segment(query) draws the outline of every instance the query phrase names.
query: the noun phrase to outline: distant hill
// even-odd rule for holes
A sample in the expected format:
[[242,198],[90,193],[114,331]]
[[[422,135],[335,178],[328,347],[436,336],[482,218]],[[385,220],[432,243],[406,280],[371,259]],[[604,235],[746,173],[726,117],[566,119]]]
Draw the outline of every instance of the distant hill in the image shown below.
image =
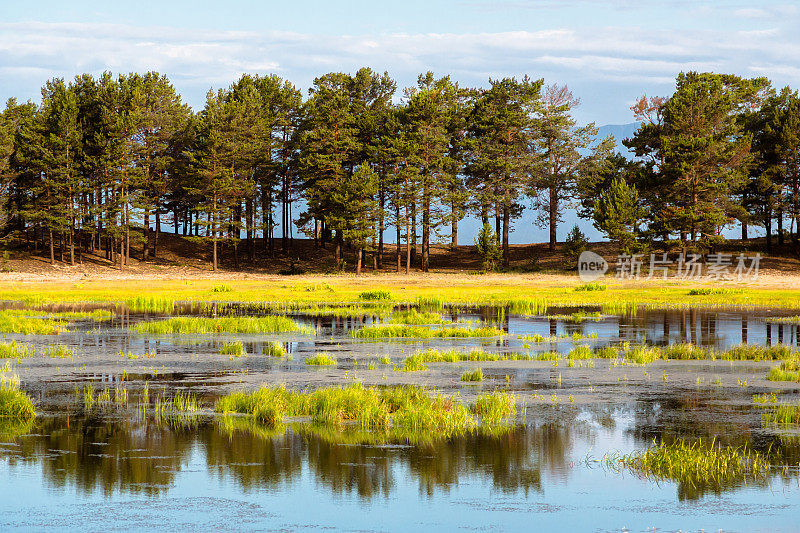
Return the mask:
[[599,140],[609,136],[609,135],[613,135],[616,141],[617,151],[626,157],[631,158],[633,157],[628,151],[628,149],[621,143],[624,139],[632,137],[635,132],[638,128],[640,124],[639,122],[633,122],[633,123],[618,125],[605,125],[598,127],[598,132],[597,139]]

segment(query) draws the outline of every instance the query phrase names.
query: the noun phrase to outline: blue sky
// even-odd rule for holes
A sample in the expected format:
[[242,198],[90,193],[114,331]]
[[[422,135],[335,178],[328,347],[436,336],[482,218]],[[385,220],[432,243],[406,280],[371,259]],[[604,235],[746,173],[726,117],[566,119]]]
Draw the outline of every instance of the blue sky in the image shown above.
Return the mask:
[[[168,75],[187,103],[201,109],[208,88],[227,86],[244,73],[277,73],[305,91],[316,76],[332,71],[353,71],[362,66],[390,72],[401,88],[414,84],[418,74],[431,69],[438,75],[448,74],[463,85],[481,86],[491,77],[528,75],[552,83],[567,84],[583,102],[576,115],[582,123],[623,124],[634,121],[628,107],[640,94],[670,95],[676,75],[683,70],[726,72],[749,76],[768,76],[776,86],[800,87],[800,6],[787,1],[691,0],[406,0],[402,2],[293,0],[280,2],[243,0],[141,1],[135,2],[72,0],[15,2],[0,0],[0,98],[39,99],[41,85],[51,77],[71,78],[80,73],[123,72],[155,70]],[[546,230],[534,225],[535,212],[528,209],[512,230],[512,242],[546,241]],[[478,222],[468,218],[461,227],[462,242],[471,243]],[[567,209],[558,233],[561,240],[577,220],[573,210]],[[588,221],[579,222],[593,240],[601,237]]]
[[489,77],[527,74],[554,83],[567,83],[584,102],[578,113],[580,121],[602,124],[632,122],[628,107],[639,94],[670,94],[676,73],[686,69],[733,72],[748,76],[766,75],[777,85],[800,86],[800,7],[788,2],[697,1],[523,0],[408,0],[404,2],[294,0],[289,2],[215,1],[106,2],[33,0],[28,2],[2,2],[0,9],[0,97],[38,98],[40,85],[51,76],[71,77],[82,72],[159,70],[169,76],[190,106],[201,107],[207,89],[227,85],[244,72],[278,73],[306,89],[315,76],[332,70],[351,71],[363,65],[390,72],[402,87],[413,83],[418,73],[427,70],[450,75],[464,85],[484,85]]

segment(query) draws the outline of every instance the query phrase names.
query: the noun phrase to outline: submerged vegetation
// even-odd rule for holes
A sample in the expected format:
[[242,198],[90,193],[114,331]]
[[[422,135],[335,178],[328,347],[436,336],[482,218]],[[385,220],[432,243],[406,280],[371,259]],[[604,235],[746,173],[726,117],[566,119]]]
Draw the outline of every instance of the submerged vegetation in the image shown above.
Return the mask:
[[447,435],[475,428],[483,424],[495,425],[509,420],[515,413],[515,397],[497,393],[483,396],[469,407],[455,398],[441,395],[430,396],[426,390],[418,387],[395,387],[387,388],[365,387],[358,384],[345,387],[332,387],[309,391],[300,391],[277,387],[264,387],[252,393],[236,392],[220,398],[215,405],[215,411],[222,413],[240,413],[250,415],[256,420],[268,426],[274,426],[283,422],[286,417],[306,417],[316,424],[338,425],[344,423],[357,423],[362,429],[383,430],[391,428],[403,428],[413,431]]
[[266,333],[276,333],[306,331],[301,326],[291,319],[280,316],[267,316],[265,317],[236,317],[216,318],[194,317],[178,317],[152,322],[138,324],[134,327],[137,333],[163,334],[193,334],[226,333],[251,334]]

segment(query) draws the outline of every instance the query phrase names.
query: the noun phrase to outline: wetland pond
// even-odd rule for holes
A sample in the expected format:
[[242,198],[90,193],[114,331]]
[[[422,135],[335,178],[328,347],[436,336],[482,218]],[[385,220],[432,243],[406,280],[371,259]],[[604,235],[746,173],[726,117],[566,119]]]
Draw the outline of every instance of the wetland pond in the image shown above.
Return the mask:
[[[0,418],[0,530],[83,529],[389,530],[700,531],[800,531],[800,431],[796,422],[771,423],[769,416],[781,405],[799,405],[800,383],[765,379],[781,361],[747,357],[659,358],[642,365],[627,356],[638,347],[692,346],[719,355],[741,346],[784,347],[795,357],[800,326],[787,318],[798,313],[780,309],[643,309],[616,315],[597,308],[552,308],[530,317],[493,307],[441,309],[421,319],[414,308],[364,308],[363,312],[285,312],[301,329],[282,333],[147,333],[141,328],[168,316],[117,310],[107,319],[72,317],[57,335],[5,334],[2,343],[26,346],[26,355],[0,360],[4,374],[18,376],[21,389],[36,401],[37,417],[26,421]],[[442,433],[369,429],[346,417],[334,426],[290,415],[276,423],[264,423],[254,415],[215,413],[215,401],[235,391],[251,392],[262,386],[313,390],[334,386],[351,387],[358,383],[376,389],[413,386],[468,406],[495,390],[514,400],[517,409],[504,423]],[[633,468],[622,460],[662,444],[685,441],[707,450],[734,450],[757,455],[767,462],[738,474],[667,474]],[[434,330],[492,327],[503,331],[495,336],[359,337],[361,328],[400,323]],[[176,308],[175,315],[218,317],[267,317],[275,311],[249,304]],[[407,357],[423,352],[484,354],[451,362],[429,360],[422,371],[408,371]],[[327,354],[337,363],[329,367],[307,364],[307,358]],[[584,345],[591,353],[612,346],[618,356],[577,356]],[[463,382],[460,376],[480,367],[481,382]],[[242,351],[220,352],[239,343]]]

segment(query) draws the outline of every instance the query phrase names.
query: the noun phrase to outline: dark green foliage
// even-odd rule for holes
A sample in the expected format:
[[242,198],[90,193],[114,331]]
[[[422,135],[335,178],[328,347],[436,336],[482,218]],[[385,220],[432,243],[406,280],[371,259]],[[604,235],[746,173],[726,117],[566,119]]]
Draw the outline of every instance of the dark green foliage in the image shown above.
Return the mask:
[[638,251],[637,241],[640,233],[639,226],[646,215],[646,210],[641,207],[636,186],[629,186],[623,177],[617,177],[612,182],[609,188],[603,191],[595,206],[594,217],[595,226],[606,234],[611,241],[619,245],[620,252],[629,253],[634,253]]
[[496,235],[490,225],[486,222],[475,242],[476,249],[482,260],[482,267],[484,271],[496,271],[502,258],[502,252],[498,244]]
[[568,235],[563,246],[563,253],[567,268],[572,269],[577,268],[578,258],[586,249],[589,241],[576,224]]

